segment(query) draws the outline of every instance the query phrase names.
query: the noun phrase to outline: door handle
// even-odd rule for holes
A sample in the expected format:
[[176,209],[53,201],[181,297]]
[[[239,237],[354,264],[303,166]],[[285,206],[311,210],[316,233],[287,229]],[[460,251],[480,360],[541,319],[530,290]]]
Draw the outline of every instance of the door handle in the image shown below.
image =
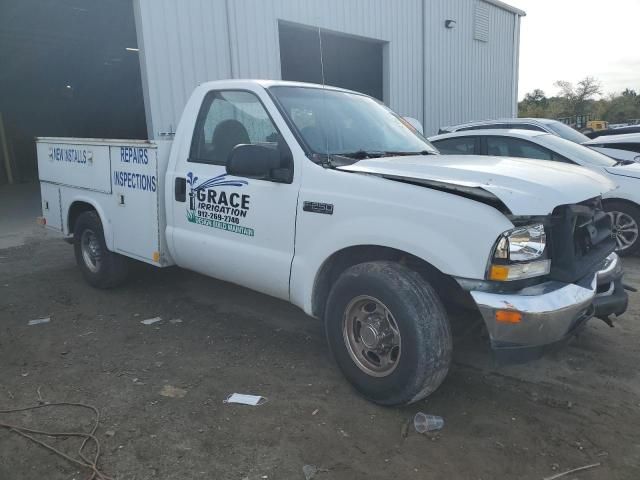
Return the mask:
[[186,202],[186,179],[181,177],[176,177],[175,180],[174,192],[175,194],[175,200],[179,202]]

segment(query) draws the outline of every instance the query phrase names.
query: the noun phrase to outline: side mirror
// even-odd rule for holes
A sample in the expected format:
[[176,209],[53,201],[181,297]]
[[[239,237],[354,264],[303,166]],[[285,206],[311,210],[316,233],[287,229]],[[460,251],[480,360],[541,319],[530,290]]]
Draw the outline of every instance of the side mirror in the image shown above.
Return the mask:
[[226,172],[231,175],[236,176],[271,181],[279,183],[292,183],[293,179],[293,166],[292,157],[287,147],[283,153],[277,143],[271,144],[240,144],[235,146],[231,152],[226,164]]
[[411,117],[403,117],[406,122],[408,123],[416,130],[422,135],[424,135],[424,132],[422,124],[416,119]]

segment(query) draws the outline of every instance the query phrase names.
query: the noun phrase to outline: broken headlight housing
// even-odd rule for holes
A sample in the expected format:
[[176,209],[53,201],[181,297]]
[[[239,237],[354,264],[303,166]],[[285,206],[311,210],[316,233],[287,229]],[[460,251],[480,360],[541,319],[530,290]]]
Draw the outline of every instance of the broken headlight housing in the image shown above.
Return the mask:
[[551,262],[547,254],[547,240],[544,225],[540,223],[518,227],[505,232],[497,239],[487,271],[487,279],[495,281],[508,281],[519,280],[546,275],[550,272]]

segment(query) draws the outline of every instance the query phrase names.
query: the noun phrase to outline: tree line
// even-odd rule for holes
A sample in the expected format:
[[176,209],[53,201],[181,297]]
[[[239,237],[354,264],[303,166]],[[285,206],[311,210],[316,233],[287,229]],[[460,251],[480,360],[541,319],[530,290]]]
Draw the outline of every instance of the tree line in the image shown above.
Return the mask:
[[524,98],[519,104],[519,117],[560,118],[573,117],[581,115],[590,115],[592,120],[604,120],[610,123],[625,123],[633,119],[640,119],[640,96],[635,90],[628,88],[621,93],[603,94],[601,83],[593,77],[587,76],[575,85],[566,81],[557,81],[554,85],[558,88],[558,92],[555,96],[547,97],[544,91],[540,89],[536,89],[526,94]]

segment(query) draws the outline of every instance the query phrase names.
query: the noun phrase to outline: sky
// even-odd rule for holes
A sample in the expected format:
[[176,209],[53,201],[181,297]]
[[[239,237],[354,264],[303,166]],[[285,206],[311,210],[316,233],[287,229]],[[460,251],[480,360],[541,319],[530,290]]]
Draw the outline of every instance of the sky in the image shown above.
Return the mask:
[[620,92],[629,87],[640,92],[640,0],[504,0],[509,4],[524,10],[527,14],[521,21],[521,35],[519,89],[519,98],[536,88],[540,88],[549,96],[556,94],[558,90],[553,84],[559,79],[576,83],[586,76],[593,76],[600,80],[605,93]]

